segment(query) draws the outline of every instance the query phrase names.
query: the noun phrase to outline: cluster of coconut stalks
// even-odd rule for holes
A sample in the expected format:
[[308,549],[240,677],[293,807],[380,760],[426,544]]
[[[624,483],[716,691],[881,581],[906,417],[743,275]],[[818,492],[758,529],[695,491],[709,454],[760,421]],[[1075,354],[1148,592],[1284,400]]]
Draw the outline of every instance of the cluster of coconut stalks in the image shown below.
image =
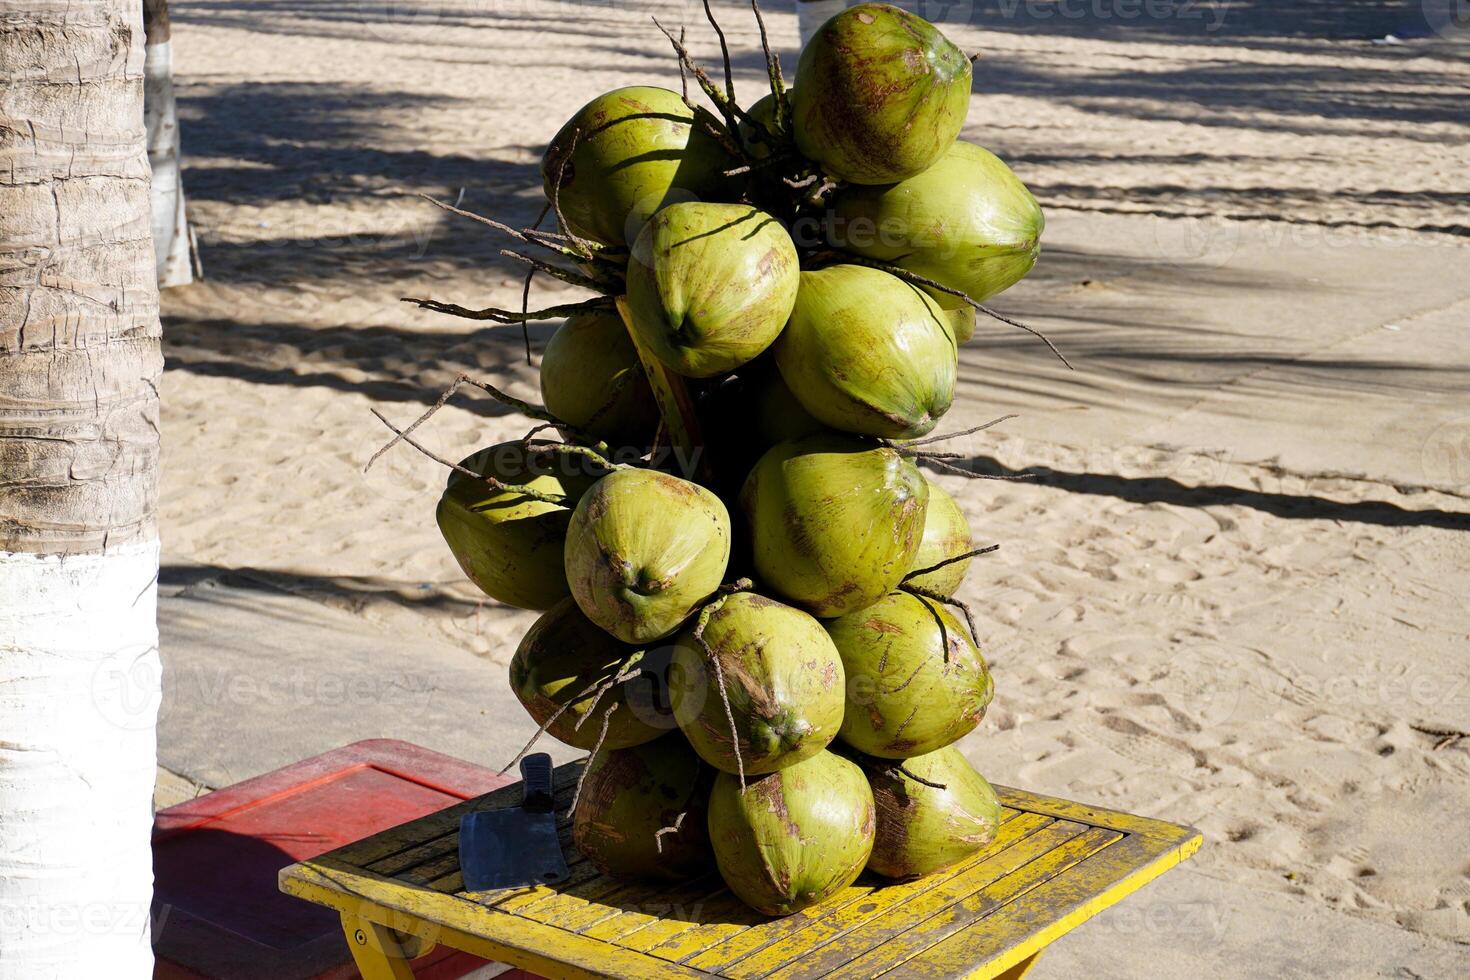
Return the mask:
[[[720,40],[725,85],[722,91],[687,51],[682,27],[677,38],[654,17],[653,22],[671,43],[678,60],[683,102],[693,114],[695,123],[741,164],[724,175],[761,174],[764,178],[752,203],[795,221],[808,211],[821,209],[841,183],[825,175],[798,153],[792,140],[790,98],[778,55],[772,50],[758,1],[751,0],[767,65],[773,107],[769,125],[740,106],[736,98],[728,43],[708,1],[703,0],[704,14]],[[420,193],[426,201],[452,214],[487,225],[528,247],[538,248],[578,266],[575,270],[516,249],[501,249],[499,255],[529,266],[523,281],[521,310],[514,311],[496,307],[473,309],[428,298],[405,297],[401,300],[424,309],[478,321],[521,326],[527,363],[532,363],[529,323],[613,309],[613,298],[624,291],[627,250],[611,248],[578,237],[568,226],[559,203],[569,161],[581,134],[575,131],[550,184],[549,201],[531,227],[521,229]],[[1037,337],[1068,369],[1072,364],[1043,332],[970,297],[966,292],[890,263],[827,246],[800,249],[803,269],[841,263],[861,265],[883,271],[907,283],[952,296],[979,313]],[[571,285],[600,294],[582,302],[529,310],[529,295],[533,278],[538,272]],[[690,75],[721,113],[721,118],[691,99],[687,88]],[[759,159],[748,150],[740,131],[742,126],[773,150]],[[558,233],[537,230],[549,212],[557,215]]]
[[[373,411],[393,435],[366,466],[403,442],[450,471],[435,519],[466,575],[496,601],[540,612],[509,663],[511,686],[538,729],[501,772],[512,769],[546,734],[590,753],[572,794],[573,842],[605,873],[678,877],[718,870],[739,898],[766,914],[789,914],[850,883],[864,867],[893,879],[925,874],[969,856],[995,833],[1000,811],[994,792],[953,744],[978,725],[994,693],[973,610],[955,594],[970,562],[1000,548],[978,545],[960,507],[918,467],[970,479],[1022,479],[976,472],[948,445],[1012,418],[931,436],[953,400],[959,349],[982,314],[1047,338],[981,303],[1019,279],[1034,265],[1043,224],[1036,200],[994,154],[958,138],[970,100],[971,61],[928,22],[879,3],[850,8],[819,30],[789,86],[754,1],[770,92],[748,108],[737,103],[727,38],[706,0],[703,9],[721,47],[723,78],[692,59],[684,37],[655,22],[675,51],[681,91],[637,85],[596,97],[560,129],[541,162],[546,207],[522,229],[432,197],[430,204],[510,238],[501,255],[526,267],[519,310],[405,297],[417,307],[494,325],[520,325],[530,362],[530,321],[564,320],[540,358],[541,403],[514,396],[493,383],[461,374],[416,418],[403,425]],[[421,429],[467,387],[531,421],[523,435],[455,461],[424,444]],[[889,228],[897,199],[919,202],[900,217],[903,248],[838,237],[834,228],[860,220]],[[532,310],[529,289],[538,274],[592,293],[591,299]],[[802,846],[782,852],[792,867],[766,875],[770,833],[794,833]],[[827,213],[835,223],[813,242],[794,242],[791,229]],[[917,238],[938,216],[949,230],[937,246]],[[784,800],[778,821],[761,830],[763,800]],[[872,701],[847,686],[861,677],[873,682]],[[876,108],[868,95],[897,93],[900,100]]]
[[[539,423],[520,439],[527,449],[547,455],[562,454],[592,461],[606,472],[652,466],[648,457],[633,463],[618,463],[605,442],[591,438],[585,431],[555,417],[543,407],[515,397],[486,382],[462,373],[442,392],[432,405],[406,427],[400,428],[375,408],[369,410],[394,436],[373,454],[363,469],[366,473],[382,456],[402,442],[446,468],[485,485],[488,489],[563,506],[575,503],[560,495],[548,494],[526,484],[508,484],[443,457],[414,438],[413,433],[446,406],[455,393],[467,386],[483,391],[498,402]],[[982,474],[950,463],[964,454],[923,451],[916,448],[962,437],[985,430],[1017,416],[1005,415],[965,430],[903,443],[879,440],[905,456],[944,472],[977,480],[1028,480],[1030,474],[1004,475]],[[694,635],[706,652],[727,717],[740,781],[745,784],[744,762],[738,745],[739,737],[721,665],[702,638],[710,618],[730,594],[755,588],[750,579],[742,578],[722,586],[696,609]],[[974,549],[905,574],[898,590],[960,609],[972,640],[978,646],[980,642],[972,610],[965,601],[914,584],[913,580],[955,564],[999,551],[1000,543]],[[591,697],[591,704],[576,725],[579,730],[605,693],[642,673],[623,664],[609,679],[594,681],[555,711],[499,772],[507,773],[529,752],[571,705]],[[948,630],[942,618],[926,605],[939,629],[946,663],[949,656]],[[615,703],[604,712],[601,732],[591,752],[601,750]],[[551,427],[559,431],[567,442],[535,438],[536,434]],[[899,765],[892,768],[925,785],[945,788],[940,784],[924,781]],[[585,769],[572,798],[573,807],[580,795]]]

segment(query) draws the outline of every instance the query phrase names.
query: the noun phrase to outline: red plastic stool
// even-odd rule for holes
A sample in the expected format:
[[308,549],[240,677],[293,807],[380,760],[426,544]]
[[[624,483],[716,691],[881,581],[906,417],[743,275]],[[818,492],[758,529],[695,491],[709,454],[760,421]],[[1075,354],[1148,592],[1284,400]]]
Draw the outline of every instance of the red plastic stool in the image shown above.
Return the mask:
[[[347,980],[358,977],[336,915],[280,893],[276,885],[280,868],[487,792],[511,781],[484,768],[398,740],[377,739],[354,743],[160,811],[155,818],[153,841],[155,892],[153,915],[157,978],[164,980]],[[442,947],[413,963],[416,976],[425,980],[496,976],[534,980],[533,974],[501,968],[467,954]]]

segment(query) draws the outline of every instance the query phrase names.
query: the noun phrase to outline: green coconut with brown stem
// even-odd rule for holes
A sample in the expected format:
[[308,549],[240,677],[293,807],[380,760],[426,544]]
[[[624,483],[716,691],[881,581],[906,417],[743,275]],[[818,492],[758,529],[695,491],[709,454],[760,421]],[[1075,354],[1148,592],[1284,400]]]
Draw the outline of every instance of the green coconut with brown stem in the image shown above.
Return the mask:
[[832,617],[860,609],[884,597],[911,568],[922,538],[929,485],[912,461],[895,449],[837,433],[821,433],[774,446],[754,466],[741,491],[740,504],[751,538],[753,563],[760,578],[783,599],[819,617]]
[[707,805],[715,774],[676,731],[659,739],[628,748],[601,748],[588,759],[572,817],[573,841],[578,850],[605,874],[628,877],[679,879],[691,877],[712,868],[714,861],[708,838]]
[[825,625],[842,658],[848,681],[848,702],[839,738],[857,750],[880,758],[902,759],[939,750],[969,733],[978,725],[993,697],[993,683],[983,657],[964,626],[938,601],[898,590],[867,607],[829,621]]
[[675,201],[719,199],[731,188],[723,172],[736,165],[715,140],[694,122],[694,115],[678,93],[660,87],[630,86],[602,94],[585,105],[556,133],[542,159],[541,172],[548,200],[555,200],[570,233],[605,246],[626,246],[635,240],[647,219],[662,207]]
[[928,434],[952,405],[959,361],[951,317],[923,290],[880,270],[857,265],[841,264],[802,272],[800,286],[789,323],[773,346],[774,359],[787,386],[806,411],[829,427],[865,435],[901,440]]
[[[847,187],[833,195],[828,231],[829,243],[845,251],[893,265],[961,292],[977,302],[986,300],[1022,279],[1035,265],[1045,224],[1043,212],[1032,194],[1001,159],[978,145],[959,140],[931,167],[916,176],[885,187]],[[934,298],[946,309],[967,311],[959,319],[962,343],[973,329],[973,309],[961,298],[935,291]]]
[[865,759],[865,766],[873,793],[877,818],[874,844],[867,867],[878,875],[897,880],[912,879],[947,869],[969,858],[994,839],[1001,820],[1001,805],[993,788],[956,747],[950,746],[896,763]]
[[794,244],[782,225],[772,215],[747,205],[688,202],[669,205],[651,218],[635,242],[627,272],[627,304],[639,343],[676,373],[689,377],[704,378],[726,373],[754,359],[773,342],[789,318],[799,283],[799,263]]
[[827,21],[803,48],[798,64],[792,101],[796,146],[834,179],[857,184],[888,184],[914,176],[934,164],[959,135],[969,107],[972,77],[971,60],[930,22],[888,4],[866,3],[851,7]]
[[923,574],[905,578],[907,583],[944,596],[953,596],[962,582],[972,559],[962,557],[973,550],[971,529],[968,520],[952,496],[936,483],[926,477],[929,487],[923,535],[910,571],[934,569]]
[[670,672],[670,697],[676,721],[700,757],[719,770],[750,776],[791,766],[823,750],[838,735],[845,707],[845,682],[839,655],[822,625],[805,612],[748,591],[721,597],[676,639]]
[[591,437],[602,440],[616,448],[629,447],[646,448],[652,441],[659,422],[658,410],[635,347],[619,315],[614,311],[596,311],[569,317],[545,345],[540,364],[540,388],[547,411]]
[[729,516],[723,503],[710,491],[690,481],[648,469],[625,468],[606,475],[581,496],[567,528],[564,564],[567,582],[578,605],[592,622],[627,643],[645,643],[671,635],[721,584],[729,561],[731,533]]
[[737,775],[720,773],[710,795],[708,821],[710,840],[722,878],[740,900],[766,915],[787,915],[821,902],[851,884],[863,870],[872,849],[876,821],[871,790],[863,772],[856,764],[825,750],[798,763],[750,781],[743,789]]
[[570,594],[561,556],[575,503],[599,478],[576,461],[547,452],[529,451],[518,441],[484,448],[461,461],[462,468],[498,481],[498,488],[458,470],[451,471],[436,509],[435,521],[465,575],[490,597],[518,608],[545,610]]
[[509,665],[510,686],[530,716],[552,736],[573,747],[588,751],[597,745],[605,714],[607,726],[602,745],[613,750],[648,742],[667,733],[676,725],[665,699],[669,653],[622,643],[587,619],[570,596],[542,614],[523,637]]

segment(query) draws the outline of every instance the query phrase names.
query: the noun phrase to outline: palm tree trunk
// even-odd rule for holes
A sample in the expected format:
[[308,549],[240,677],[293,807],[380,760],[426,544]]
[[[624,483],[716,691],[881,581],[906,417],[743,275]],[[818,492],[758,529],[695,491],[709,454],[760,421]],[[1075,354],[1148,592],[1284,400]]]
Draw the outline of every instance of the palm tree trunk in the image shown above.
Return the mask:
[[152,169],[152,225],[158,283],[161,289],[193,282],[198,264],[192,232],[187,221],[182,183],[180,138],[172,76],[171,28],[167,0],[143,0],[144,33],[145,120],[149,161]]
[[143,36],[139,0],[8,0],[0,14],[0,980],[73,977],[147,978],[152,972],[149,939],[151,790],[156,770],[155,727],[159,690],[156,612],[158,541],[155,519],[161,355],[143,112]]

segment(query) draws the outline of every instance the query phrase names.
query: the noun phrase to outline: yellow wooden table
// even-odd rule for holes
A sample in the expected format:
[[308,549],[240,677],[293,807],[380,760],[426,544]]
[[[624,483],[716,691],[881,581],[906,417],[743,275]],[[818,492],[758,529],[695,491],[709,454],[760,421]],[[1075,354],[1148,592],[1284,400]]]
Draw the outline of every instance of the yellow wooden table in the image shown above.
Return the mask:
[[[518,805],[522,790],[515,784],[282,870],[282,891],[339,911],[348,941],[365,980],[402,980],[413,976],[410,960],[441,944],[552,977],[735,978],[1021,977],[1049,943],[1191,855],[1202,841],[1195,829],[997,786],[1006,810],[996,839],[978,855],[947,872],[896,885],[866,877],[820,905],[781,919],[768,919],[744,907],[714,875],[682,884],[633,883],[604,876],[573,850],[565,810],[558,816],[571,877],[561,884],[466,894],[458,869],[458,826],[465,811]],[[555,770],[556,795],[564,808],[581,765],[578,761]]]

